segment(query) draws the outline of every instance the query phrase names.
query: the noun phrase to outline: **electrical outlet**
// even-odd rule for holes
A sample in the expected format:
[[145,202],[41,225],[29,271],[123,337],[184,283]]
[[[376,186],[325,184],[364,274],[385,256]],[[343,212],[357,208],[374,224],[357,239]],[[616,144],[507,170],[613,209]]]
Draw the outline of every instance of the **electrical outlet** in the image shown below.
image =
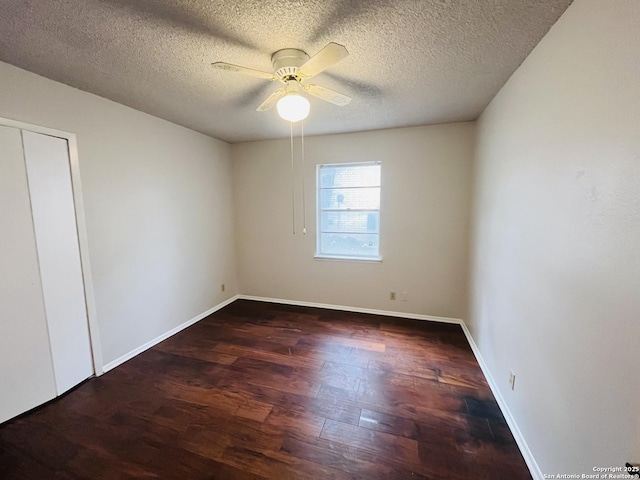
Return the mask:
[[221,286],[221,292],[225,292],[225,288],[226,288],[224,283],[222,283]]
[[514,372],[510,370],[509,375],[509,382],[511,389],[511,390],[515,390],[515,385],[516,377]]
[[391,291],[390,294],[390,300],[394,300],[395,302],[396,298],[396,293],[395,291]]
[[401,292],[401,300],[404,301],[408,301],[408,292]]

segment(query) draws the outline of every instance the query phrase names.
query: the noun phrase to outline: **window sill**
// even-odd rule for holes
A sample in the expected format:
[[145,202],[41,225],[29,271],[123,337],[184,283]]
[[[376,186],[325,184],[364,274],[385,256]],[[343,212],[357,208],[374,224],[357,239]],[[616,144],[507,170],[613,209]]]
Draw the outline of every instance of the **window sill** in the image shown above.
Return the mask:
[[353,257],[339,256],[319,255],[315,255],[314,258],[315,260],[341,261],[361,263],[382,263],[382,257],[373,258]]

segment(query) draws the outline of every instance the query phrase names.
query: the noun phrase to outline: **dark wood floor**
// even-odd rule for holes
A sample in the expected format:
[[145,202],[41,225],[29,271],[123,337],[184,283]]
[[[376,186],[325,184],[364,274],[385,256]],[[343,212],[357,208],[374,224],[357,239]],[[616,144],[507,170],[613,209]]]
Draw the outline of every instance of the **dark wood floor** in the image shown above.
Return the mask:
[[58,400],[0,426],[0,479],[11,479],[228,479],[471,479],[504,480],[532,479],[459,326],[249,301],[238,301],[97,379],[92,379]]

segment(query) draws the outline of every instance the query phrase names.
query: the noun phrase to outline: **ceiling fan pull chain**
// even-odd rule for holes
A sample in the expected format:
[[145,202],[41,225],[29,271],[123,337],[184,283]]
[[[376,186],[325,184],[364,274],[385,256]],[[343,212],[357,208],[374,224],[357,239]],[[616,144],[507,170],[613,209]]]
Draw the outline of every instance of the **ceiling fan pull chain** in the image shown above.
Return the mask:
[[305,180],[305,159],[304,136],[304,120],[301,120],[301,157],[302,179],[302,198],[303,220],[303,235],[306,235],[306,203]]
[[295,190],[294,159],[294,149],[293,126],[293,121],[290,124],[290,136],[291,158],[291,190],[292,212],[292,223],[293,235],[296,235],[295,222]]

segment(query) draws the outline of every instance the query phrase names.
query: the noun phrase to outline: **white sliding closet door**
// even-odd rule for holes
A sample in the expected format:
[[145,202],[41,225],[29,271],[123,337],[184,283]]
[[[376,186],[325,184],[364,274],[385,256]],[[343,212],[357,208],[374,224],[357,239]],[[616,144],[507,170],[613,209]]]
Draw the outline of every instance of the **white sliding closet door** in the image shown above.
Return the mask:
[[56,391],[41,285],[29,193],[22,146],[21,130],[0,125],[0,423],[55,397]]
[[60,138],[0,125],[0,423],[53,399],[93,374],[93,365],[76,222],[67,140]]
[[57,392],[58,396],[93,374],[93,368],[76,223],[67,140],[22,130],[23,143],[40,272]]

